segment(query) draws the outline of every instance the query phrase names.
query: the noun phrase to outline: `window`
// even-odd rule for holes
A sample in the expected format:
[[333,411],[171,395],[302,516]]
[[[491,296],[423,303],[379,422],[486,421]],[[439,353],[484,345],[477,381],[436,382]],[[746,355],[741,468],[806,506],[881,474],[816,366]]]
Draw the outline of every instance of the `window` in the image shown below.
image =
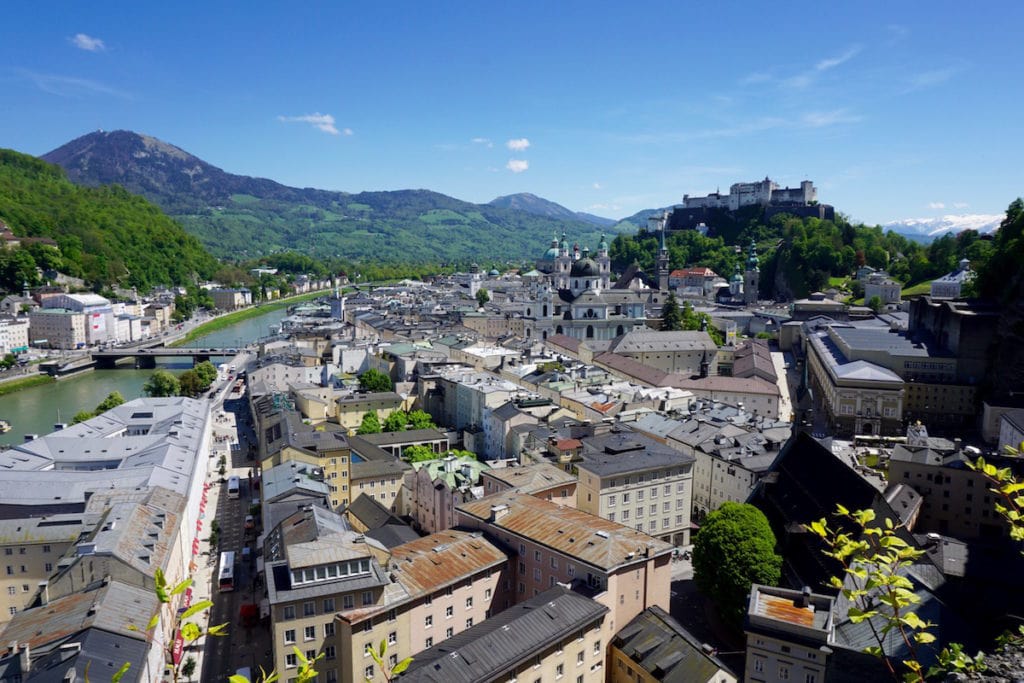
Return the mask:
[[425,622],[424,624],[425,628],[431,628],[433,624],[433,616],[428,614],[425,618]]
[[315,626],[306,626],[304,629],[304,640],[311,640],[315,639]]
[[671,486],[670,484],[666,484],[663,488],[663,494],[667,496],[671,494]]
[[628,510],[623,510],[622,513],[622,520],[625,521],[629,519],[629,515],[630,511]]
[[335,603],[334,598],[328,598],[323,601],[323,613],[330,613],[334,611],[335,607]]
[[9,595],[16,595],[16,587],[12,586],[8,588],[8,591]]
[[789,669],[788,665],[780,664],[778,670],[778,676],[779,680],[789,680]]
[[304,616],[312,616],[316,614],[315,607],[315,602],[311,601],[304,603],[303,607],[304,611]]
[[615,517],[616,513],[614,512],[609,512],[608,515],[608,519],[613,522],[615,521]]
[[387,616],[388,621],[391,622],[395,621],[397,617],[397,613],[395,609],[392,609],[388,611]]
[[398,658],[397,654],[391,654],[389,657],[389,668],[393,669],[397,664],[398,662]]
[[644,499],[644,492],[643,490],[639,490],[635,493],[637,493],[637,501],[641,503]]
[[5,555],[8,556],[14,555],[13,554],[13,549],[11,548],[5,548]]
[[446,589],[445,594],[447,596],[451,596],[453,593],[453,587],[449,585]]
[[585,656],[583,651],[581,651],[577,653],[577,665],[582,665],[584,662]]
[[17,614],[17,607],[9,607],[9,614],[13,616]]
[[473,624],[473,619],[471,618],[467,618],[465,624],[466,629],[472,628]]
[[650,489],[650,497],[655,499],[658,495],[658,488],[655,486]]
[[325,654],[327,660],[332,660],[336,658],[336,649],[334,645],[325,647]]
[[637,507],[635,511],[636,518],[637,517],[643,517],[644,515],[644,508],[642,507]]
[[425,640],[425,648],[429,648],[433,646],[433,638],[428,636]]
[[285,655],[285,663],[287,668],[295,668],[297,665],[297,658],[294,653],[290,653]]
[[284,614],[283,619],[288,620],[295,619],[295,605],[286,605],[284,608]]
[[626,492],[625,491],[622,495],[622,502],[627,505],[630,501],[630,493]]
[[669,512],[671,508],[670,501],[664,501],[662,509],[663,512]]
[[373,627],[373,618],[366,620],[363,625],[363,632],[371,632]]
[[19,549],[19,553],[20,555],[24,555],[26,553],[26,549],[24,547],[20,547]]
[[373,591],[362,591],[362,603],[364,606],[373,605]]
[[354,608],[354,595],[344,595],[343,598],[343,609],[349,610]]
[[365,667],[364,672],[364,677],[369,680],[372,680],[374,676],[374,667],[372,664]]
[[446,618],[451,618],[453,615],[453,606],[450,605],[445,608],[445,614]]
[[44,568],[46,572],[52,572],[53,568],[53,567],[52,563],[47,562],[46,564],[45,562]]
[[47,553],[51,552],[51,546],[49,545],[43,545],[42,547],[42,551],[43,553]]
[[535,550],[534,555],[535,561],[540,563],[541,559],[541,553],[539,550]]
[[335,635],[335,626],[334,622],[326,622],[323,628],[325,637],[330,637]]
[[556,678],[562,678],[564,675],[564,665],[563,663],[559,663],[556,667]]
[[492,596],[492,589],[488,588],[485,591],[484,596],[485,600],[489,600]]
[[616,495],[610,495],[608,498],[608,506],[613,508],[616,504]]
[[446,638],[450,638],[454,635],[454,631],[453,627],[448,627],[446,630]]
[[388,635],[388,645],[395,645],[397,642],[397,632],[392,631]]
[[540,568],[534,568],[534,580],[539,581],[540,581],[542,577]]
[[649,510],[648,511],[650,515],[654,515],[657,514],[657,505],[653,504],[649,506]]
[[594,642],[593,649],[593,653],[596,654],[600,654],[601,650],[601,642],[602,641],[598,640]]
[[524,556],[525,556],[525,545],[521,543],[519,546],[519,555]]
[[805,678],[804,683],[816,683],[816,673],[809,672],[805,674]]

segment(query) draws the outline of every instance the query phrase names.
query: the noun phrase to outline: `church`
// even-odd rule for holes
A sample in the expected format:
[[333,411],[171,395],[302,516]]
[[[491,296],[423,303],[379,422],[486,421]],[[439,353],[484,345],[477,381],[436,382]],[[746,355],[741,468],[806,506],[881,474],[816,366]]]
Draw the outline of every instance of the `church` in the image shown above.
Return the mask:
[[524,335],[528,338],[545,338],[554,334],[562,334],[581,340],[609,341],[630,331],[646,329],[647,309],[651,303],[660,307],[661,293],[647,288],[632,288],[626,280],[611,282],[611,262],[606,237],[602,234],[594,258],[586,245],[581,249],[578,243],[571,247],[564,233],[561,238],[554,236],[550,247],[536,263],[536,269],[543,275],[537,282],[524,315]]

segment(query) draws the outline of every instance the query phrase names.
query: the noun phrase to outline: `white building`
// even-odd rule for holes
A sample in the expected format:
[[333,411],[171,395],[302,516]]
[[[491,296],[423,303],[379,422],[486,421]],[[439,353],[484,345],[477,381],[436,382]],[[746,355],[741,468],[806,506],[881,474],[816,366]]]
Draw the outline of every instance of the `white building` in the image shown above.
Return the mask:
[[0,319],[0,355],[11,353],[17,354],[26,351],[29,345],[29,321],[25,318],[16,318],[14,319]]
[[974,279],[976,273],[970,269],[970,263],[968,259],[964,259],[959,262],[958,269],[931,282],[931,294],[932,298],[952,299],[960,298],[962,294],[962,288],[968,282]]
[[770,204],[789,204],[806,206],[818,199],[812,181],[805,180],[796,188],[782,188],[767,177],[762,181],[746,182],[732,184],[728,195],[723,195],[717,192],[701,197],[683,196],[683,208],[719,208],[735,211],[742,207],[755,205],[766,206]]

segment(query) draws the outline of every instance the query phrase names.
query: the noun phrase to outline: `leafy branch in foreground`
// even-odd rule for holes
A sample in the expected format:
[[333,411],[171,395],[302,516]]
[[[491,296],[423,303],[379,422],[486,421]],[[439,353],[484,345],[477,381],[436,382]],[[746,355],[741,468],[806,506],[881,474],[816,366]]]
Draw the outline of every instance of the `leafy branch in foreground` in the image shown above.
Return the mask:
[[[396,677],[405,671],[412,662],[414,658],[408,657],[396,663],[390,670],[385,663],[385,657],[387,653],[387,642],[382,639],[377,649],[373,648],[372,645],[367,645],[366,649],[367,653],[371,656],[383,675],[385,681],[389,683]],[[372,679],[368,678],[365,680],[369,681]]]
[[[881,658],[894,678],[910,681],[924,682],[925,674],[918,652],[918,646],[933,643],[937,638],[928,630],[935,625],[921,619],[913,609],[920,599],[914,592],[912,583],[904,574],[908,568],[924,554],[923,550],[912,547],[898,535],[899,526],[887,517],[882,525],[873,525],[875,514],[871,509],[852,511],[838,504],[835,517],[853,527],[855,531],[850,533],[838,527],[830,527],[825,517],[806,526],[807,530],[821,538],[827,549],[824,554],[842,564],[845,576],[832,576],[830,586],[840,591],[850,604],[847,615],[852,623],[867,622],[877,645],[866,648],[867,652]],[[897,663],[885,650],[885,641],[893,632],[900,638],[909,652],[909,657]],[[901,672],[897,664],[901,664],[905,671]]]

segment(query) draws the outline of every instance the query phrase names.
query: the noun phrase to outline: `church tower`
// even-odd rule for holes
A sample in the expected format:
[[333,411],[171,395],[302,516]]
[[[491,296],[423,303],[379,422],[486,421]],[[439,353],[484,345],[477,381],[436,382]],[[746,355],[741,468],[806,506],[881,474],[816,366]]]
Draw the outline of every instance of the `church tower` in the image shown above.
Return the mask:
[[610,263],[609,248],[605,234],[602,233],[600,242],[598,244],[596,261],[599,267],[602,283],[602,289],[606,289],[610,288]]
[[758,299],[759,285],[759,260],[757,256],[755,242],[751,238],[744,276],[744,289],[743,294],[745,305],[755,305]]
[[663,292],[669,291],[669,255],[665,240],[665,233],[667,221],[667,211],[660,222],[661,226],[660,237],[660,246],[656,261],[656,272],[658,280],[658,289]]

